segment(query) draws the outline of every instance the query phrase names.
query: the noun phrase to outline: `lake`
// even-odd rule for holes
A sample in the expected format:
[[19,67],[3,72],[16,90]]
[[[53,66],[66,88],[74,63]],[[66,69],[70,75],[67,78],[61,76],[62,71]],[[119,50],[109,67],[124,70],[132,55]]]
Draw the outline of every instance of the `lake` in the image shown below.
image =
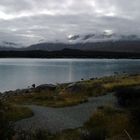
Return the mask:
[[82,79],[87,79],[91,78],[107,76],[112,75],[116,72],[120,73],[120,74],[125,72],[128,73],[140,73],[140,59],[133,59],[135,60],[127,59],[0,59],[0,90],[1,92],[9,90],[14,90],[20,88],[26,88],[31,85],[35,83],[37,85],[47,83],[54,83],[52,84],[59,83],[70,82],[77,81]]

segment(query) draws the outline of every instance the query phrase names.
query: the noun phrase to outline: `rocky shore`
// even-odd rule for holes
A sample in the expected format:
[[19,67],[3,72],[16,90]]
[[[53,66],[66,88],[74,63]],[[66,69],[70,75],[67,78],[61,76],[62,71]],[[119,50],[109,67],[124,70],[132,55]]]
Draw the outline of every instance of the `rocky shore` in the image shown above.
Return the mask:
[[57,86],[58,85],[48,84],[43,84],[36,87],[34,87],[23,89],[18,89],[14,90],[6,91],[2,93],[0,93],[0,100],[6,100],[6,98],[8,98],[12,96],[19,96],[17,95],[23,96],[29,94],[31,94],[35,92],[40,92],[42,90],[55,90]]

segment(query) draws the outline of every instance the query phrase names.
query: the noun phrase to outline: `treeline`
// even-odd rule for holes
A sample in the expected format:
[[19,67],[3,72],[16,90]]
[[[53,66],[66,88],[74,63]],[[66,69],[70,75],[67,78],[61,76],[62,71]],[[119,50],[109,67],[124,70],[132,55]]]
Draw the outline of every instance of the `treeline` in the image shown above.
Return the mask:
[[57,51],[41,51],[37,50],[29,51],[0,51],[0,58],[132,58],[136,59],[140,58],[140,53],[128,52],[115,52],[99,51],[84,51],[72,49],[63,49],[65,50]]

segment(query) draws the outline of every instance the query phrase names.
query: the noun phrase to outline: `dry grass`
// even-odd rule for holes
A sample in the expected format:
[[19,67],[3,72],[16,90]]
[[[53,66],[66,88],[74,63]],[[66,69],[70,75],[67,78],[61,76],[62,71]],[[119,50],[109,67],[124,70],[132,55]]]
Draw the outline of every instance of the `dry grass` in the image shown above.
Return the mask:
[[106,107],[101,110],[97,110],[85,125],[85,128],[88,129],[88,130],[91,134],[99,136],[100,135],[105,135],[101,137],[104,137],[109,138],[115,136],[119,136],[117,135],[123,136],[124,134],[124,130],[128,130],[130,125],[130,121],[128,115],[125,113],[118,110],[116,110],[110,107]]
[[60,107],[71,106],[86,102],[88,101],[88,97],[94,96],[94,97],[103,95],[116,90],[122,87],[127,87],[136,85],[140,85],[140,75],[135,75],[127,76],[129,75],[124,75],[122,76],[113,76],[101,78],[100,79],[90,80],[77,82],[76,85],[80,88],[76,91],[69,91],[67,88],[68,84],[66,84],[58,85],[57,89],[53,91],[48,91],[50,90],[44,91],[31,93],[29,94],[10,97],[8,100],[10,102],[18,104],[34,104],[46,106],[55,107]]
[[13,104],[11,104],[3,103],[3,106],[1,110],[3,111],[5,116],[7,120],[11,121],[15,121],[19,120],[33,116],[33,115],[32,111],[28,108],[26,107],[20,106]]
[[11,106],[7,109],[6,116],[9,121],[17,121],[25,118],[29,118],[29,117],[33,116],[33,113],[29,108],[25,107],[21,107],[13,105],[9,105]]

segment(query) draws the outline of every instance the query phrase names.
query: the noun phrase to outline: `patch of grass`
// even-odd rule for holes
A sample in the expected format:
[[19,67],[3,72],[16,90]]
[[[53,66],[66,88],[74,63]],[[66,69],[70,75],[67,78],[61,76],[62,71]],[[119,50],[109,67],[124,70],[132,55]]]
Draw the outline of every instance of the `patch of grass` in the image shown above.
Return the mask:
[[27,140],[84,140],[81,134],[81,130],[80,132],[79,129],[68,129],[70,130],[65,130],[61,132],[55,133],[57,134],[52,134],[50,133],[46,130],[37,130],[31,131],[33,130],[29,131],[22,131],[19,133],[18,131],[17,134],[18,139],[15,140],[22,140],[20,139]]
[[67,130],[63,131],[60,133],[58,133],[53,136],[53,140],[82,140],[81,134],[79,130],[78,132],[78,129],[70,129],[72,130]]
[[53,107],[60,107],[71,106],[86,102],[88,101],[88,100],[86,96],[82,96],[78,94],[79,95],[69,95],[67,94],[55,95],[52,93],[46,92],[42,92],[40,93],[33,93],[29,95],[30,94],[23,96],[15,96],[8,99],[8,102],[10,102],[18,104],[20,103],[25,104],[33,104],[46,106]]
[[133,130],[132,133],[134,137],[137,136],[139,140],[140,138],[140,133],[139,135],[140,129],[140,125],[139,127],[140,121],[140,86],[136,86],[132,87],[124,88],[119,89],[116,93],[116,96],[118,100],[118,103],[120,106],[121,107],[129,112],[129,117],[130,115],[131,123],[133,124],[133,128],[132,126]]
[[8,120],[12,121],[16,121],[26,118],[32,117],[33,116],[33,112],[27,107],[23,107],[15,106],[15,105],[11,107],[7,110],[6,116],[7,115]]
[[124,135],[124,130],[128,130],[130,125],[129,118],[126,114],[118,110],[116,110],[110,107],[106,107],[100,110],[97,110],[89,120],[89,121],[86,122],[84,127],[88,130],[90,135],[99,139],[105,139],[103,138],[111,137],[119,135]]
[[19,106],[17,105],[4,103],[3,105],[4,107],[3,108],[4,114],[7,120],[10,121],[16,121],[26,118],[33,116],[33,112],[27,107]]
[[15,136],[14,140],[53,140],[53,138],[54,136],[46,130],[42,130],[38,129],[36,130],[32,130],[28,131],[24,130],[17,131],[15,134]]
[[139,85],[140,83],[140,76],[122,76],[118,77],[114,78],[115,79],[110,82],[103,83],[103,87],[107,90],[109,91],[113,91],[123,87],[127,87]]
[[12,136],[14,132],[13,130],[13,126],[12,123],[9,122],[9,119],[8,121],[5,111],[6,113],[5,108],[5,104],[4,106],[3,102],[0,101],[0,139],[3,140],[12,139]]

